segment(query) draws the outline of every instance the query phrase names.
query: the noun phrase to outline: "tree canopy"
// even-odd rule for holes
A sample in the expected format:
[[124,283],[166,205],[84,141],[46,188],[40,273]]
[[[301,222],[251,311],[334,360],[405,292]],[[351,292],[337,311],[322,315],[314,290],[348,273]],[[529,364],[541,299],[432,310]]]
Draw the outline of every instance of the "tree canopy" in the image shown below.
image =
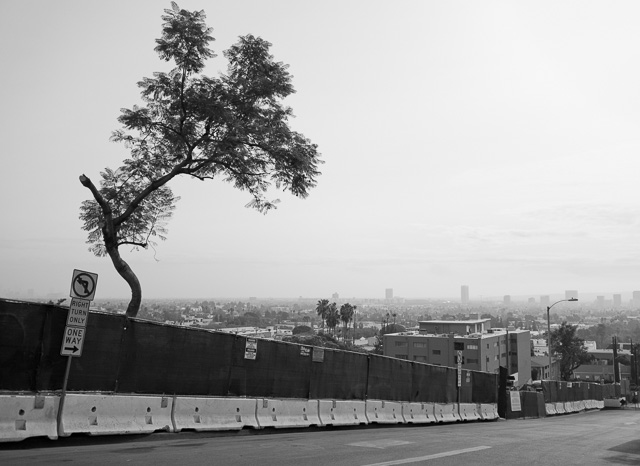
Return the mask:
[[130,286],[132,295],[126,314],[135,317],[140,306],[142,294],[139,280],[119,253],[119,246],[128,245],[135,249],[154,246],[156,240],[166,239],[166,226],[178,200],[167,184],[176,177],[184,175],[200,180],[221,179],[250,194],[248,206],[264,213],[276,207],[278,200],[268,200],[265,193],[272,186],[304,199],[316,184],[320,160],[316,145],[289,127],[288,120],[293,111],[281,102],[294,91],[287,65],[276,61],[269,52],[270,42],[248,34],[223,53],[228,65],[227,72],[217,77],[202,75],[206,61],[217,56],[208,46],[213,39],[203,11],[188,11],[173,3],[163,16],[162,33],[155,48],[161,59],[176,64],[169,73],[159,72],[140,81],[142,105],[122,110],[118,120],[123,127],[113,132],[112,141],[124,144],[130,155],[117,170],[106,168],[102,174],[99,188],[85,175],[80,176],[80,183],[91,191],[93,199],[82,202],[80,215],[92,252],[99,256],[109,255],[117,271]]
[[577,326],[570,325],[565,320],[559,328],[551,332],[551,348],[552,352],[559,356],[560,372],[560,376],[562,380],[570,380],[573,375],[573,370],[577,368],[581,365],[587,363],[593,359],[593,356],[588,353],[584,345],[584,340],[580,338],[576,335]]

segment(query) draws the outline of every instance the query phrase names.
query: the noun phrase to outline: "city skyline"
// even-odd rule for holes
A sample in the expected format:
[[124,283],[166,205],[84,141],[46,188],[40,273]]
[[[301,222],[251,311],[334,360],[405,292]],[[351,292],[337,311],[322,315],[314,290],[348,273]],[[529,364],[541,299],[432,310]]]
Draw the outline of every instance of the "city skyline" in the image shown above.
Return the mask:
[[[637,59],[639,3],[628,1],[611,3],[503,2],[327,2],[303,5],[294,1],[245,2],[178,1],[182,8],[205,11],[216,41],[211,44],[217,56],[208,64],[204,74],[216,76],[226,68],[224,53],[242,35],[253,34],[271,42],[274,59],[289,64],[296,93],[286,101],[296,116],[290,124],[317,145],[324,161],[317,186],[304,201],[275,191],[280,207],[264,216],[245,207],[251,197],[225,183],[179,180],[171,186],[180,200],[168,228],[168,240],[146,251],[120,250],[142,284],[143,299],[207,296],[328,297],[332,295],[381,298],[392,288],[394,297],[460,299],[460,285],[469,285],[471,298],[555,295],[571,289],[602,295],[622,294],[621,301],[640,286],[638,167],[640,148],[640,64]],[[0,50],[7,71],[1,76],[3,169],[0,173],[0,294],[58,295],[68,290],[73,268],[98,273],[97,298],[126,298],[130,291],[108,260],[90,254],[78,215],[80,203],[91,196],[77,179],[83,173],[96,181],[105,167],[117,168],[128,155],[124,147],[108,141],[121,109],[140,103],[137,81],[169,68],[153,51],[167,3],[145,0],[99,4],[70,0],[60,4],[32,0],[7,3],[0,21],[0,39],[13,45]]]

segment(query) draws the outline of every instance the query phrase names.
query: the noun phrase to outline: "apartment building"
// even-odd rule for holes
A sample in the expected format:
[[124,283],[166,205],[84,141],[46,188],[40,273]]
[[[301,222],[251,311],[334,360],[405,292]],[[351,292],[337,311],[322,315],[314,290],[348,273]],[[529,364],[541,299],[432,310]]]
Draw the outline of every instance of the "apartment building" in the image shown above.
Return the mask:
[[462,354],[462,365],[464,369],[498,373],[500,366],[507,367],[510,374],[515,376],[517,386],[527,383],[531,377],[530,334],[528,330],[510,329],[492,329],[489,318],[464,321],[424,321],[419,323],[419,330],[415,332],[406,332],[384,335],[383,340],[384,355],[418,362],[451,367],[456,367],[458,354]]

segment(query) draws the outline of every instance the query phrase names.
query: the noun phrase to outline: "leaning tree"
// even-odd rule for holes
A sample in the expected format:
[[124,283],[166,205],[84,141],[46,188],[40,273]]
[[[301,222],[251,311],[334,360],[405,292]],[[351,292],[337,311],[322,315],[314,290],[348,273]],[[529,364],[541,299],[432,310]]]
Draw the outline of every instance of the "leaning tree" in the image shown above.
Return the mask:
[[200,180],[221,179],[250,194],[252,200],[246,205],[264,213],[275,207],[277,200],[266,200],[266,193],[271,185],[304,199],[316,182],[320,160],[316,145],[290,128],[288,121],[293,111],[281,101],[294,92],[287,65],[275,61],[269,50],[271,43],[248,34],[223,53],[228,63],[227,73],[214,77],[202,74],[206,60],[216,56],[208,45],[213,39],[203,11],[186,11],[172,2],[172,8],[165,11],[161,36],[155,48],[161,59],[174,62],[175,66],[169,73],[159,72],[139,82],[142,104],[122,111],[118,120],[123,126],[113,133],[112,140],[124,144],[131,156],[117,169],[105,169],[98,187],[83,173],[79,181],[92,192],[93,199],[82,202],[80,213],[92,252],[98,256],[109,256],[115,268],[132,290],[126,316],[136,316],[142,300],[141,285],[136,275],[120,255],[119,248],[124,245],[137,249],[155,245],[155,239],[166,239],[166,225],[179,198],[172,193],[168,182],[182,175]]

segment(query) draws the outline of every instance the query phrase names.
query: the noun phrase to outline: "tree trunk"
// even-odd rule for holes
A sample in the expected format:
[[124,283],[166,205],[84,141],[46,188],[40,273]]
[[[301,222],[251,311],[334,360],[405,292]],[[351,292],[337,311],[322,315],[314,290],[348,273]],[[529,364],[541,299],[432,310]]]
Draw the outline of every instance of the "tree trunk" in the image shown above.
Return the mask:
[[121,257],[117,247],[108,247],[107,251],[116,270],[127,283],[131,290],[131,298],[126,311],[126,317],[136,317],[140,308],[142,296],[140,283],[137,277],[130,267]]

